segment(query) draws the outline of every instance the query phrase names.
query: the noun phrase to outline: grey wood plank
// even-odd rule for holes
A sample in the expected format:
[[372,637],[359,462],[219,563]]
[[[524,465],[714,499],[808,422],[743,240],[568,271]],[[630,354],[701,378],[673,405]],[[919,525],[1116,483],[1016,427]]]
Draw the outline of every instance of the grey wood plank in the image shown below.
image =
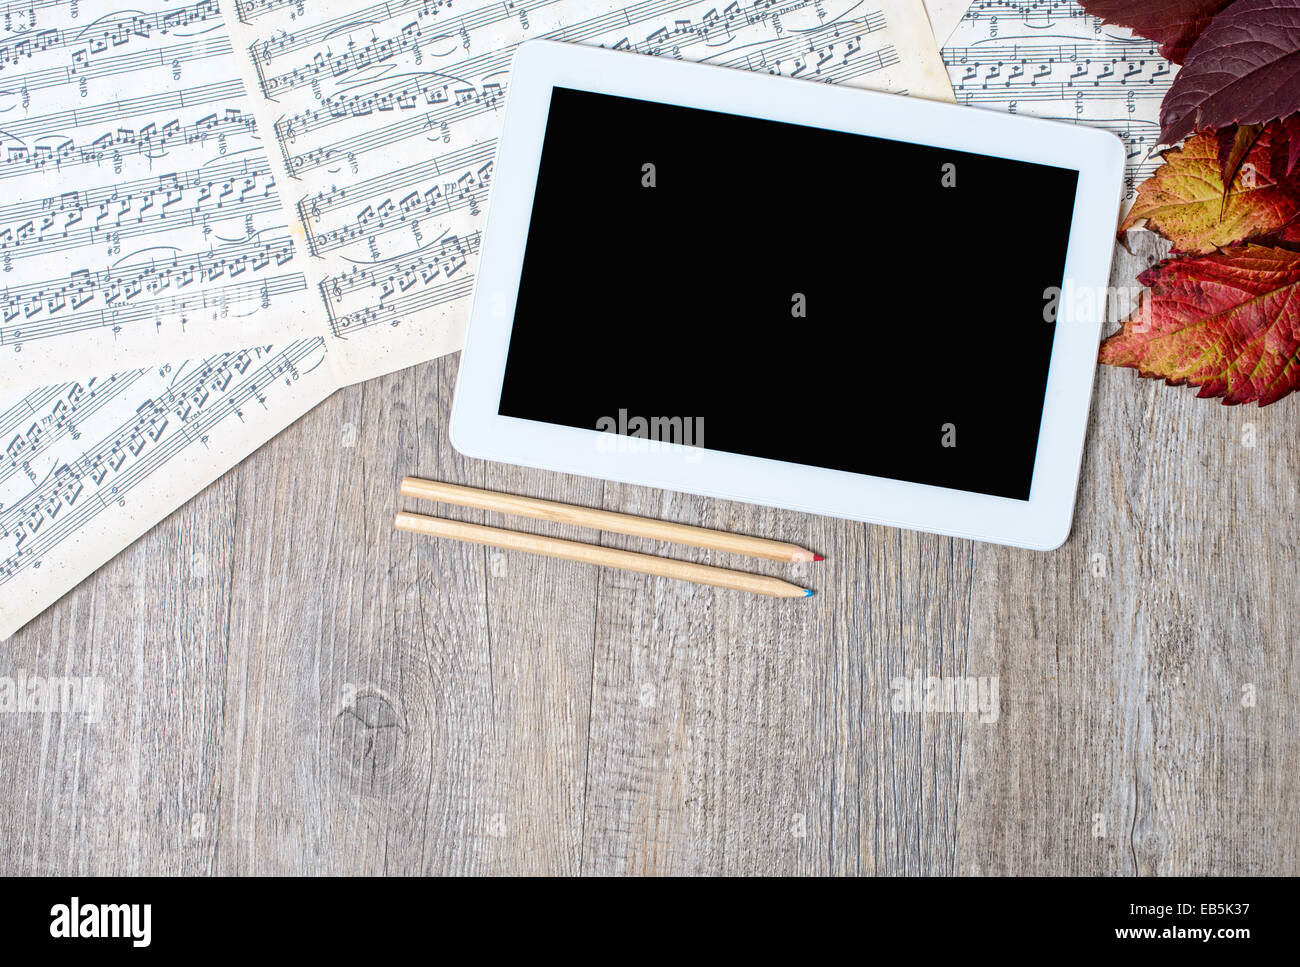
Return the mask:
[[[692,872],[711,863],[706,835],[708,790],[700,786],[712,777],[701,773],[699,759],[683,753],[686,746],[706,756],[716,740],[710,697],[699,685],[701,677],[729,660],[728,648],[719,649],[714,634],[714,611],[720,591],[631,573],[602,572],[595,630],[595,670],[593,675],[583,831],[583,869],[590,874]],[[705,526],[717,526],[707,500],[611,483],[607,487],[603,507]],[[713,564],[720,556],[611,534],[600,536],[601,544]]]
[[[488,839],[479,861],[484,872],[519,874],[574,874],[580,870],[588,717],[593,666],[592,645],[600,572],[597,568],[523,553],[478,548],[485,567],[491,670],[491,735],[495,775],[486,793]],[[599,506],[601,481],[476,462],[474,478],[464,481],[499,491]],[[428,513],[590,542],[595,535],[579,528],[424,504]]]
[[213,872],[218,783],[222,768],[221,729],[232,557],[229,546],[235,511],[235,477],[227,476],[190,501],[0,647],[0,677],[91,678],[103,692],[100,714],[2,714],[0,722],[0,871],[18,874],[200,874]]
[[[401,447],[381,433],[369,434],[370,422],[363,422],[357,456],[364,464],[373,454],[392,462],[382,499],[387,508],[382,522],[394,547],[387,580],[402,589],[393,608],[394,625],[411,643],[411,670],[406,680],[421,686],[402,695],[413,706],[428,703],[428,734],[411,747],[411,761],[401,767],[424,771],[418,797],[395,812],[385,832],[386,872],[432,874],[485,872],[484,855],[496,842],[497,823],[489,790],[495,780],[492,659],[487,562],[481,548],[391,532],[392,511],[400,476],[412,474],[482,485],[481,469],[452,450],[445,431],[459,356],[418,367],[403,384],[414,420],[402,425]],[[371,402],[382,406],[392,393],[377,386]],[[408,501],[405,505],[427,513],[441,509]]]
[[242,513],[238,522],[228,685],[231,697],[225,736],[231,766],[223,772],[220,864],[223,872],[412,873],[433,867],[454,870],[478,855],[472,850],[480,786],[486,781],[478,741],[490,733],[488,656],[482,555],[452,543],[417,542],[392,530],[399,477],[417,465],[444,476],[460,462],[446,446],[425,451],[431,412],[444,413],[451,367],[421,366],[337,394],[247,462],[241,474]]
[[[900,813],[944,830],[951,850],[956,793],[934,792],[933,766],[956,777],[956,743],[946,722],[923,737],[915,721],[901,726],[905,739],[893,735],[888,682],[912,662],[924,665],[962,655],[970,555],[963,545],[954,563],[953,541],[874,528],[869,550],[861,524],[611,485],[605,505],[615,509],[777,537],[824,550],[829,560],[795,572],[821,590],[811,601],[772,601],[619,573],[602,584],[585,843],[585,868],[591,872],[852,872],[880,870],[918,870],[933,863],[921,830],[889,825],[888,840],[881,844],[881,821]],[[956,610],[946,614],[948,599],[914,574],[942,569],[944,584],[961,589]],[[860,590],[868,567],[887,589],[877,609],[862,608]],[[717,563],[788,576],[794,569],[731,558]],[[609,538],[616,546],[636,546],[630,539]]]
[[874,864],[860,872],[879,874],[950,874],[953,869],[962,737],[977,717],[959,699],[953,708],[928,709],[916,685],[931,678],[965,680],[968,675],[969,611],[972,594],[972,542],[872,527],[867,550],[872,584],[883,593],[870,603],[870,638],[863,643],[862,663],[872,665],[871,700],[863,710],[861,742],[877,774],[874,791],[875,811],[870,828],[875,841]]

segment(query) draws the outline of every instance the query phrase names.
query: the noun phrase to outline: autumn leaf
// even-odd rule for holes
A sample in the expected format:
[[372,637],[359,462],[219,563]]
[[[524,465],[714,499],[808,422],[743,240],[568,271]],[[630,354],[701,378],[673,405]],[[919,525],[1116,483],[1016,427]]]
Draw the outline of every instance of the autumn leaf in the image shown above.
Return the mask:
[[1105,22],[1129,28],[1136,34],[1159,43],[1161,56],[1181,65],[1195,41],[1218,13],[1231,4],[1235,0],[1079,0],[1086,13],[1102,18]]
[[1231,184],[1250,150],[1264,130],[1264,125],[1253,124],[1251,125],[1233,125],[1216,131],[1218,147],[1218,157],[1221,181],[1225,184]]
[[1173,145],[1196,130],[1223,128],[1233,124],[1262,124],[1300,111],[1300,0],[1238,0],[1216,16],[1195,41],[1161,106],[1162,143]]
[[1100,348],[1101,363],[1134,368],[1144,377],[1165,379],[1171,385],[1191,384],[1200,387],[1199,397],[1220,397],[1224,404],[1258,403],[1267,406],[1300,387],[1300,252],[1249,244],[1209,255],[1176,258],[1159,264],[1138,277],[1149,289],[1138,308]]
[[1165,163],[1140,187],[1136,201],[1120,228],[1120,235],[1141,224],[1172,240],[1177,252],[1202,253],[1278,230],[1300,216],[1300,170],[1287,171],[1291,142],[1284,122],[1275,122],[1263,128],[1254,139],[1244,157],[1234,163],[1237,171],[1226,194],[1220,171],[1221,137],[1214,132],[1197,133],[1181,147],[1164,152]]

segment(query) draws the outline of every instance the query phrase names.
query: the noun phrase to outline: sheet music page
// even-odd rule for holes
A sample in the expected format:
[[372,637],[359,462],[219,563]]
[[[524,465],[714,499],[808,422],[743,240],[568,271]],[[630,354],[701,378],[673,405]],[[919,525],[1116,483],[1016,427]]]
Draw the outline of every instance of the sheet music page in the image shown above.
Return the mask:
[[107,0],[8,0],[0,20],[0,187],[0,391],[33,386],[318,334],[322,315],[311,312],[307,284],[274,189],[275,181],[248,105],[216,0],[145,0],[126,9]]
[[[229,22],[259,125],[277,143],[272,158],[283,199],[306,239],[308,274],[327,309],[331,356],[346,383],[362,380],[459,348],[468,309],[511,59],[517,45],[532,38],[547,38],[951,100],[951,89],[921,0],[733,0],[729,5],[712,0],[391,0],[375,3],[335,0],[234,0]],[[579,253],[575,254],[575,285],[581,285]]]
[[167,515],[335,390],[322,339],[318,338],[63,383],[0,397],[0,627],[0,638],[7,637]]
[[1100,21],[1069,0],[975,0],[944,46],[943,53],[958,103],[1101,127],[1122,137],[1128,154],[1125,205],[1131,204],[1139,184],[1152,174],[1161,161],[1154,151],[1159,141],[1158,109],[1177,69],[1158,54],[1158,45]]

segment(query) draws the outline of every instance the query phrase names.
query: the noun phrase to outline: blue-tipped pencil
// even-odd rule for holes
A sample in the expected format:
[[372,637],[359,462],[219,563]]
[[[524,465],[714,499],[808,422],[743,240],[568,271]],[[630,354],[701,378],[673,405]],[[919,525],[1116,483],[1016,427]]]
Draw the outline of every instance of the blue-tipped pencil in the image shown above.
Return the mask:
[[712,586],[783,598],[808,598],[812,591],[776,578],[669,559],[628,551],[400,511],[396,516],[395,527],[407,531],[598,565]]

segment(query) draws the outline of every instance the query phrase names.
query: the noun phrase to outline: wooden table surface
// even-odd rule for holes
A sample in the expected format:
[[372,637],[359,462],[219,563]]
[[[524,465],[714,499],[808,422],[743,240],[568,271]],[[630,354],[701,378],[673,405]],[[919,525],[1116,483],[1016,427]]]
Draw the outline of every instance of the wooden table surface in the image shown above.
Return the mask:
[[[457,357],[419,366],[339,393],[173,515],[0,648],[0,675],[97,676],[106,684],[102,717],[0,715],[0,873],[476,873],[1247,874],[1300,872],[1297,498],[1299,398],[1267,408],[1231,408],[1109,368],[1099,374],[1073,536],[1061,551],[1044,554],[477,462],[454,453],[445,434]],[[819,592],[811,601],[767,599],[393,532],[397,481],[407,473],[791,540],[829,557],[794,572]],[[895,709],[897,679],[918,675],[998,678],[997,721],[965,709]],[[587,540],[588,533],[536,524],[533,529]],[[1122,257],[1115,280],[1132,280],[1135,262]],[[701,551],[692,560],[737,564]]]

